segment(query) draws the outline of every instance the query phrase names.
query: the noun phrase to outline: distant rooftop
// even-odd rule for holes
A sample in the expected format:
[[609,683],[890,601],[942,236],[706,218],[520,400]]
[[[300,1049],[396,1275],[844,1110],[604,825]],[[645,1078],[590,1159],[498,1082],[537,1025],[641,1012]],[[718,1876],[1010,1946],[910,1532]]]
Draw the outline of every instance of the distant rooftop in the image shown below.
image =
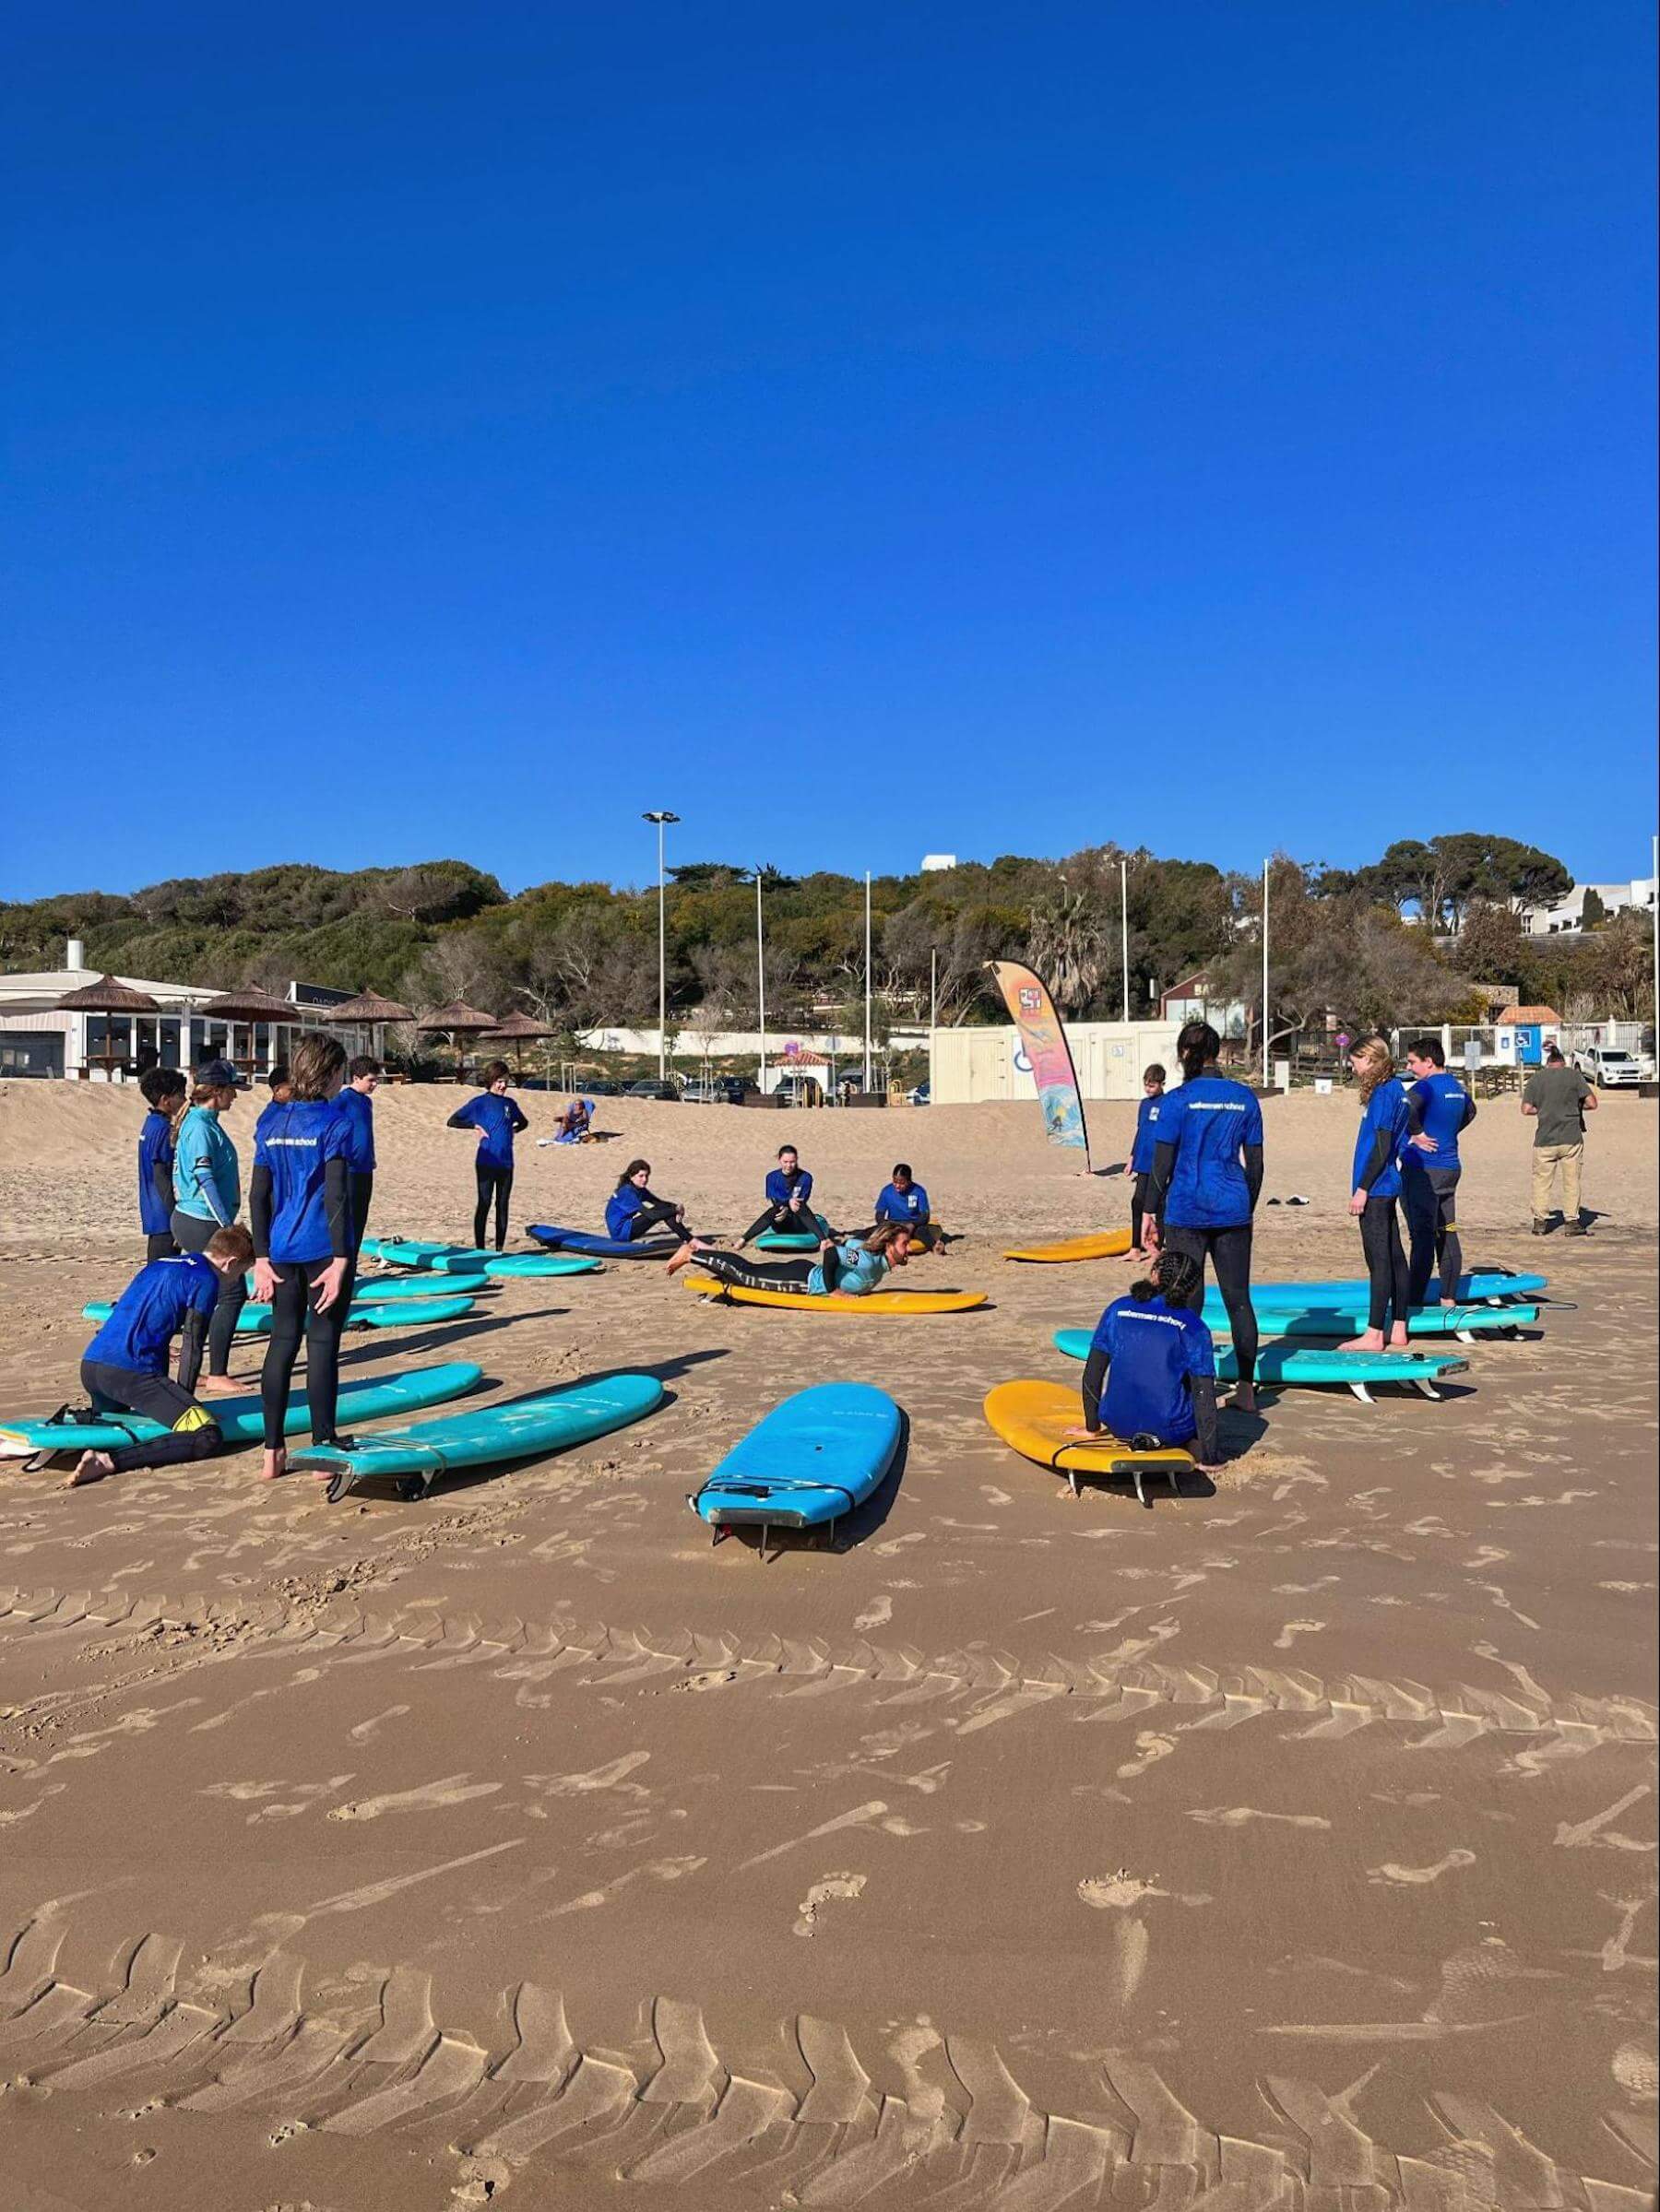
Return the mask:
[[921,862],[920,872],[936,872],[953,869],[958,865],[957,856],[949,854],[929,854],[924,856]]

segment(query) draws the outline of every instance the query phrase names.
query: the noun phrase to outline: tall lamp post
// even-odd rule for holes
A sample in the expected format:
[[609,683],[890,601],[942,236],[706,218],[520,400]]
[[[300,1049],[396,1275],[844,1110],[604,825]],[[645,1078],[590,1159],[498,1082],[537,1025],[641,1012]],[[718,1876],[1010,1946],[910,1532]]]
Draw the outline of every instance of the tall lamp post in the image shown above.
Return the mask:
[[665,849],[664,841],[666,826],[682,821],[676,812],[666,810],[646,810],[641,818],[657,825],[658,845],[659,973],[659,1082],[667,1082],[666,988],[666,944]]
[[763,867],[757,864],[755,870],[758,1018],[759,1040],[759,1063],[758,1082],[761,1093],[765,1095],[767,1067],[766,1016],[765,984],[764,919],[763,909]]

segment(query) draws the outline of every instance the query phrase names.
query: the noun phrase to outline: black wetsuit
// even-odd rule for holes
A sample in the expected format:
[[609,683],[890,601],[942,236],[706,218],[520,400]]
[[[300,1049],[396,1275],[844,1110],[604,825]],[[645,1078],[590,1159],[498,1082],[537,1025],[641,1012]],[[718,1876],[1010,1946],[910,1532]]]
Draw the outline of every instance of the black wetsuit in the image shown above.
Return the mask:
[[[312,1440],[318,1444],[332,1442],[336,1436],[339,1343],[349,1311],[349,1279],[327,1309],[319,1313],[310,1293],[334,1259],[346,1258],[350,1279],[353,1243],[350,1192],[351,1173],[344,1158],[329,1158],[325,1166],[325,1210],[330,1241],[330,1260],[273,1263],[276,1278],[270,1334],[261,1380],[265,1445],[270,1450],[283,1445],[293,1370],[302,1334],[307,1353],[307,1390]],[[256,1255],[268,1256],[272,1219],[272,1187],[269,1168],[256,1165],[250,1189],[250,1213]]]
[[1362,1248],[1369,1275],[1369,1331],[1383,1332],[1393,1323],[1405,1330],[1410,1310],[1408,1265],[1401,1236],[1396,1197],[1371,1197],[1372,1186],[1394,1158],[1393,1141],[1388,1128],[1378,1129],[1355,1186],[1368,1193],[1359,1222]]
[[[227,1377],[236,1327],[248,1295],[244,1275],[240,1271],[222,1278],[206,1339],[209,1375]],[[202,1252],[221,1224],[174,1209],[172,1236],[181,1252]],[[193,1391],[199,1376],[203,1347],[201,1339],[186,1331],[182,1341],[177,1367],[177,1382],[186,1393]]]
[[[114,1449],[109,1454],[116,1473],[160,1468],[207,1459],[220,1450],[224,1440],[219,1425],[188,1391],[164,1373],[141,1372],[84,1358],[80,1369],[81,1382],[96,1413],[131,1414],[161,1423],[168,1432],[163,1437]],[[194,1371],[198,1370],[207,1330],[206,1317],[195,1310],[187,1313],[182,1329],[181,1367],[190,1356]]]
[[[1158,1144],[1146,1197],[1146,1209],[1159,1224],[1163,1248],[1193,1258],[1199,1264],[1197,1283],[1185,1303],[1192,1311],[1203,1311],[1205,1263],[1212,1265],[1227,1313],[1241,1385],[1253,1386],[1259,1348],[1258,1325],[1251,1297],[1252,1222],[1220,1227],[1185,1226],[1166,1222],[1165,1203],[1177,1156],[1176,1142]],[[1252,1215],[1259,1197],[1263,1175],[1263,1147],[1250,1144],[1241,1147],[1243,1172]]]

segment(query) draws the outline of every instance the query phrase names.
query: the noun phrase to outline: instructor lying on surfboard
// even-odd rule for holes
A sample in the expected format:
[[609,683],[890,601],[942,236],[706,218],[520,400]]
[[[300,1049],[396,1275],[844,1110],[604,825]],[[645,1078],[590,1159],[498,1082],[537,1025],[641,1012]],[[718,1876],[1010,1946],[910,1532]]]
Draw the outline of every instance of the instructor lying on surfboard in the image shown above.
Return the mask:
[[818,1258],[767,1263],[748,1261],[733,1253],[694,1249],[690,1244],[670,1258],[667,1271],[672,1274],[687,1264],[696,1263],[723,1283],[738,1288],[794,1292],[813,1296],[862,1296],[881,1289],[890,1271],[907,1266],[914,1249],[912,1234],[903,1224],[881,1223],[865,1237],[825,1238],[820,1246]]
[[1200,1263],[1184,1252],[1168,1251],[1156,1260],[1151,1273],[1105,1309],[1093,1334],[1082,1388],[1084,1424],[1066,1434],[1080,1441],[1093,1440],[1105,1431],[1129,1443],[1169,1449],[1196,1441],[1196,1459],[1203,1472],[1214,1473],[1220,1462],[1216,1419],[1215,1353],[1209,1328],[1192,1307],[1202,1287]]

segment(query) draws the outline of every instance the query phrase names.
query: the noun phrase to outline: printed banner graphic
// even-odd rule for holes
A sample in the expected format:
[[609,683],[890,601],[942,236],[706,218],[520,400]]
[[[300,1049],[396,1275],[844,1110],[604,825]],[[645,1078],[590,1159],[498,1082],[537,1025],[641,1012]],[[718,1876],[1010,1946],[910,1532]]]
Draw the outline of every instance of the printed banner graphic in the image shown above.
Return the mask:
[[1018,963],[990,963],[1035,1077],[1047,1136],[1051,1143],[1083,1149],[1088,1165],[1088,1140],[1075,1071],[1064,1031],[1047,988],[1033,971]]

